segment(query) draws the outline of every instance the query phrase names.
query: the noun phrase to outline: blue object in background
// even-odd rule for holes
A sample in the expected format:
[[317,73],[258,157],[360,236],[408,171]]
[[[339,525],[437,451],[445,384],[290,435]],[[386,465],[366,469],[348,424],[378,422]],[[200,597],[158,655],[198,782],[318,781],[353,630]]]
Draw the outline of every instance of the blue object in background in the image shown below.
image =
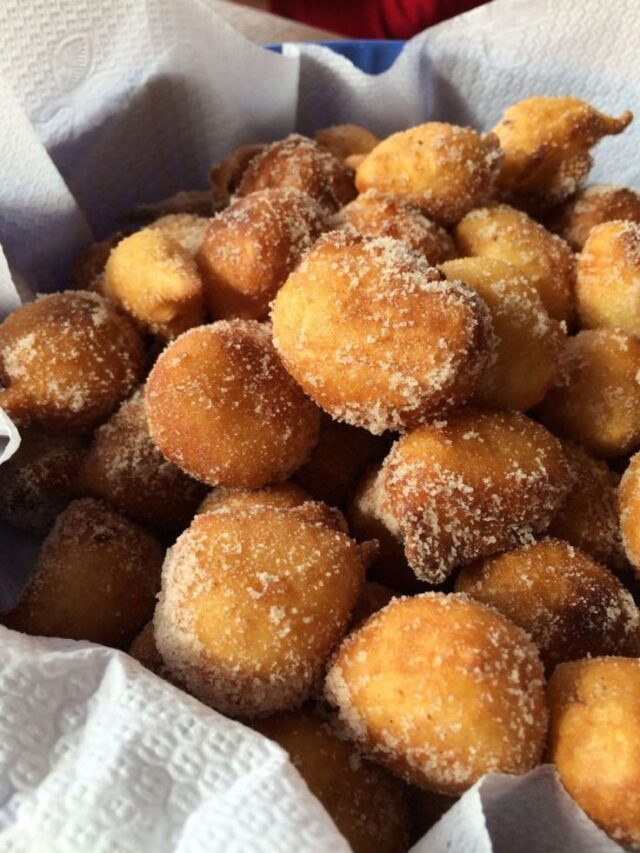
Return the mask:
[[[350,60],[355,66],[364,72],[374,75],[382,73],[391,67],[400,53],[406,42],[402,40],[342,40],[338,41],[332,41],[312,42],[318,45],[327,47]],[[278,44],[267,46],[270,50],[281,53],[283,45]]]

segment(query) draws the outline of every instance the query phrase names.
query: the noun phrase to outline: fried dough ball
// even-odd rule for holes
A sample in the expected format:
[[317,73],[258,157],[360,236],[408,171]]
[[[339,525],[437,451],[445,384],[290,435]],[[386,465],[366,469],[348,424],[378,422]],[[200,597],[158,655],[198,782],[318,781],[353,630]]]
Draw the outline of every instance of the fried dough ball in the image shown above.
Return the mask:
[[231,197],[236,191],[243,174],[251,161],[267,147],[263,144],[250,144],[236,149],[220,164],[213,167],[210,174],[211,182],[214,196],[214,200],[218,200],[222,206],[228,204]]
[[77,473],[76,489],[79,494],[104,500],[119,512],[135,521],[152,527],[170,530],[182,529],[189,523],[205,493],[205,488],[163,457],[151,440],[146,419],[144,393],[141,388],[97,431]]
[[559,356],[565,341],[565,334],[560,324],[550,318],[533,283],[516,267],[506,262],[486,257],[476,257],[449,261],[441,265],[440,269],[449,281],[461,281],[476,290],[488,306],[491,314],[495,340],[494,356],[480,378],[474,399],[480,406],[526,411],[541,401],[555,378]]
[[559,662],[604,654],[640,654],[640,615],[631,595],[614,575],[575,547],[559,540],[547,539],[480,561],[464,568],[457,579],[455,589],[485,604],[493,606],[513,622],[526,630],[538,647],[543,661],[550,670]]
[[376,436],[367,431],[332,420],[329,416],[323,415],[321,419],[319,439],[307,462],[295,472],[294,479],[300,485],[316,500],[322,501],[332,506],[341,507],[353,493],[362,475],[368,467],[382,458],[389,449],[390,441],[385,437]]
[[564,540],[585,552],[595,560],[619,572],[624,572],[627,567],[618,518],[618,490],[619,476],[602,461],[594,459],[580,447],[569,442],[563,442],[563,450],[571,472],[572,486],[568,496],[554,516],[548,529],[549,535]]
[[128,650],[128,654],[137,660],[148,669],[161,677],[164,677],[165,666],[163,660],[158,651],[155,640],[153,619],[145,625],[145,626],[139,634],[135,637]]
[[316,142],[298,134],[292,134],[285,139],[269,145],[250,161],[240,180],[236,191],[238,196],[244,196],[259,190],[278,187],[290,187],[306,193],[326,209],[335,211],[353,199],[356,193],[352,173],[340,160]]
[[486,202],[491,195],[502,157],[497,137],[492,134],[482,136],[471,128],[438,122],[431,122],[391,135],[374,148],[357,169],[356,186],[360,192],[373,189],[402,196],[419,208],[426,216],[443,225],[452,225],[475,207]]
[[407,787],[381,767],[366,760],[349,744],[337,738],[323,722],[306,712],[272,717],[256,724],[257,730],[284,748],[311,792],[322,804],[355,853],[405,853],[409,845],[409,807]]
[[292,508],[297,507],[311,500],[311,496],[299,486],[291,482],[284,482],[254,490],[217,488],[212,490],[204,499],[198,508],[198,513],[213,512],[221,509],[228,510],[243,510],[258,507],[283,508]]
[[377,434],[387,430],[405,430],[429,417],[464,403],[470,397],[489,357],[492,335],[488,310],[476,293],[462,284],[443,281],[440,273],[401,242],[387,238],[370,238],[335,231],[320,238],[280,290],[273,304],[274,343],[288,371],[316,402],[333,417]]
[[623,476],[620,484],[619,497],[620,527],[626,555],[635,570],[636,574],[640,577],[640,453],[637,453],[632,459]]
[[100,501],[81,499],[72,502],[59,517],[53,529],[43,543],[35,569],[16,606],[4,616],[4,625],[29,634],[83,640],[116,647],[126,647],[152,615],[158,589],[164,550],[151,534],[117,514]]
[[407,593],[413,593],[425,590],[425,585],[417,579],[406,558],[401,534],[398,526],[390,515],[383,511],[379,469],[371,469],[362,479],[349,506],[347,514],[349,528],[353,536],[360,542],[376,540],[379,546],[378,553],[368,570],[368,577],[395,590]]
[[219,319],[240,318],[262,320],[268,317],[270,302],[298,262],[302,254],[328,225],[327,215],[317,202],[305,193],[290,187],[261,190],[239,199],[223,211],[211,222],[197,257],[197,262],[204,286],[205,301],[212,316]]
[[628,220],[640,224],[640,194],[633,189],[612,185],[595,185],[586,188],[568,200],[558,209],[551,212],[547,222],[549,229],[558,234],[576,251],[581,251],[591,231],[595,226],[616,220]]
[[0,474],[0,518],[17,528],[36,535],[44,535],[49,531],[58,515],[74,497],[73,484],[77,469],[85,453],[84,445],[79,438],[70,436],[50,436],[35,430],[27,430],[22,435],[19,449],[2,467]]
[[544,744],[547,720],[542,666],[537,650],[525,632],[496,611],[462,595],[427,593],[415,597],[395,599],[349,636],[341,645],[326,678],[325,692],[329,701],[339,709],[340,721],[349,737],[366,753],[409,782],[441,794],[460,794],[487,772],[525,773],[538,764]]
[[254,321],[220,321],[185,332],[161,354],[148,378],[146,389],[147,418],[152,438],[162,454],[192,476],[208,484],[236,488],[257,488],[286,478],[306,460],[318,437],[320,412],[284,370],[272,345],[269,328]]
[[388,604],[396,595],[395,591],[381,584],[374,581],[366,581],[355,607],[352,618],[352,625],[356,626],[363,622],[376,612],[380,610]]
[[105,420],[141,379],[144,368],[144,350],[141,338],[133,324],[108,301],[96,294],[79,291],[70,291],[44,296],[15,310],[0,326],[0,384],[0,407],[20,426],[36,425],[46,430],[81,433],[89,431]]
[[298,707],[308,696],[330,652],[348,624],[364,581],[364,570],[358,547],[347,535],[323,521],[311,518],[305,507],[290,509],[259,507],[252,510],[233,510],[198,515],[169,552],[164,566],[162,588],[154,619],[156,644],[171,674],[178,678],[193,695],[227,715],[254,718]]
[[606,116],[584,101],[571,97],[536,96],[518,102],[506,109],[502,119],[494,129],[505,155],[497,184],[503,195],[517,204],[533,209],[544,209],[560,203],[577,191],[589,173],[593,162],[589,149],[604,137],[622,132],[632,120],[632,113],[627,111],[618,118]]
[[110,252],[123,238],[122,233],[116,233],[107,239],[91,244],[76,257],[72,265],[69,276],[69,288],[73,290],[91,290],[100,291],[100,285],[96,282],[103,274]]
[[102,289],[103,294],[113,300],[144,327],[164,340],[170,340],[185,330],[202,323],[204,319],[203,286],[194,260],[184,247],[161,228],[146,228],[131,235],[120,242],[111,253],[106,266]]
[[571,481],[560,443],[543,427],[519,413],[461,410],[448,416],[447,420],[426,425],[402,437],[393,447],[382,468],[380,484],[382,513],[396,525],[403,539],[405,554],[417,577],[432,583],[442,583],[455,567],[529,541],[533,534],[544,531],[568,493]]
[[348,123],[327,127],[316,132],[314,139],[317,143],[328,150],[338,159],[342,161],[353,155],[366,155],[382,141],[375,134],[363,127]]
[[617,330],[598,329],[583,331],[567,341],[556,382],[538,408],[539,417],[556,434],[584,445],[589,452],[598,457],[613,457],[627,454],[640,446],[640,340]]
[[603,657],[562,664],[556,668],[547,688],[550,712],[549,757],[556,765],[563,785],[584,811],[616,841],[636,847],[640,846],[640,691],[640,658]]
[[360,195],[341,210],[338,216],[340,221],[350,226],[360,234],[376,237],[389,237],[403,241],[413,250],[425,256],[428,262],[434,266],[456,256],[456,250],[452,239],[446,231],[423,216],[419,209],[400,196],[381,192],[375,189],[370,189]]
[[570,322],[574,312],[575,259],[570,247],[559,237],[551,233],[525,213],[509,206],[501,204],[472,210],[456,227],[454,236],[460,255],[488,257],[508,262],[520,268],[534,284],[550,317],[556,320]]
[[593,228],[578,259],[577,268],[576,293],[578,311],[581,324],[584,328],[611,327],[620,329],[636,336],[640,335],[640,224],[627,221],[615,221],[602,224]]
[[210,217],[199,216],[185,213],[179,214],[170,214],[157,219],[148,227],[152,230],[158,231],[176,242],[192,257],[196,256],[209,226],[212,221]]

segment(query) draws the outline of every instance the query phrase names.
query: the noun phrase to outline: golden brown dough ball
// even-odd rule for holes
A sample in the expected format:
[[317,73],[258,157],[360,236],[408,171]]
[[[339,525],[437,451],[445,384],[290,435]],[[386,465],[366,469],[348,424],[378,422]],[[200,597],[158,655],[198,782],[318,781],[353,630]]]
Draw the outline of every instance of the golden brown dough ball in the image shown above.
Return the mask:
[[395,591],[375,581],[366,581],[356,604],[352,617],[352,625],[356,626],[363,622],[376,612],[380,610],[388,604],[396,595]]
[[297,507],[311,500],[311,496],[299,486],[291,482],[284,482],[254,490],[217,488],[212,490],[204,499],[198,509],[198,513],[213,512],[221,509],[228,510],[238,510],[251,509],[255,507],[290,508]]
[[372,469],[363,477],[349,506],[347,514],[350,532],[360,542],[376,540],[379,546],[377,556],[368,569],[368,577],[395,590],[407,593],[413,593],[426,590],[425,584],[418,580],[406,559],[401,532],[395,520],[383,510],[380,483],[380,469]]
[[550,212],[547,222],[549,229],[558,234],[576,251],[581,251],[591,231],[595,226],[616,220],[629,220],[640,224],[640,194],[633,189],[612,185],[594,185],[584,189],[569,199],[557,209]]
[[526,411],[541,401],[555,378],[559,357],[565,343],[565,334],[559,322],[550,318],[533,283],[516,266],[487,256],[448,261],[439,267],[449,281],[461,281],[476,290],[488,306],[491,313],[495,341],[494,356],[481,377],[473,399],[479,405],[501,409]]
[[162,454],[192,476],[208,484],[236,488],[254,488],[285,479],[305,461],[318,438],[319,411],[284,370],[272,345],[269,328],[254,321],[220,321],[184,333],[161,354],[148,378],[146,389],[147,418],[152,438]]
[[418,207],[426,216],[443,225],[452,225],[475,207],[486,202],[491,194],[502,156],[497,138],[493,133],[482,136],[471,128],[438,122],[431,122],[391,135],[374,148],[357,169],[356,186],[361,193],[372,188],[404,197]]
[[188,329],[204,322],[203,286],[194,260],[178,241],[160,229],[146,228],[131,235],[120,242],[111,253],[105,269],[102,293],[117,303],[141,325],[164,340],[171,339]]
[[222,206],[228,204],[231,196],[235,193],[244,172],[252,160],[267,147],[263,144],[249,144],[235,150],[221,163],[212,168],[210,175],[214,199]]
[[76,290],[94,290],[99,292],[101,287],[97,282],[103,273],[111,251],[123,237],[121,233],[117,233],[107,239],[91,244],[77,256],[72,265],[69,276],[69,288]]
[[428,424],[401,438],[393,447],[382,468],[380,486],[382,511],[397,527],[403,539],[405,554],[417,577],[432,583],[442,583],[454,568],[485,556],[531,541],[533,535],[545,530],[567,494],[571,484],[569,472],[560,444],[545,428],[519,413],[461,410],[448,416],[447,420]]
[[574,312],[575,259],[570,247],[559,237],[551,233],[525,213],[509,206],[500,204],[473,210],[456,227],[454,235],[460,255],[488,257],[508,262],[520,268],[535,285],[544,306],[552,319],[569,322]]
[[307,194],[328,210],[333,211],[348,203],[356,194],[352,172],[332,154],[316,142],[298,134],[292,134],[285,139],[271,144],[251,160],[240,180],[236,191],[238,196],[244,196],[259,190],[278,187],[291,187]]
[[563,201],[576,192],[588,175],[593,162],[589,149],[604,137],[622,132],[632,120],[632,114],[627,111],[617,118],[604,115],[586,102],[573,97],[536,96],[518,102],[506,109],[502,119],[494,129],[505,155],[497,184],[504,195],[515,203],[533,209],[545,209]]
[[201,216],[185,213],[178,214],[168,214],[156,220],[148,227],[152,230],[158,231],[179,244],[191,257],[195,257],[201,245],[209,225],[212,221],[210,217]]
[[640,340],[617,330],[599,329],[583,331],[568,340],[561,361],[557,380],[537,410],[541,420],[556,434],[584,445],[589,452],[598,457],[613,457],[627,454],[640,446]]
[[163,678],[166,670],[164,662],[158,651],[155,641],[153,620],[150,620],[145,626],[139,634],[135,637],[128,650],[128,654],[137,660],[148,669]]
[[322,804],[355,853],[405,853],[409,845],[409,815],[408,790],[404,783],[390,775],[387,771],[363,758],[351,745],[337,738],[323,722],[306,712],[272,717],[257,724],[257,730],[284,748],[311,792]]
[[543,671],[536,647],[525,632],[496,611],[462,595],[427,593],[415,597],[396,599],[347,638],[339,648],[326,679],[325,696],[338,710],[346,734],[367,754],[409,782],[438,793],[453,795],[462,793],[486,772],[526,773],[540,762],[547,726]]
[[108,422],[98,429],[77,473],[76,488],[79,494],[104,500],[124,515],[142,524],[162,529],[175,530],[184,528],[192,518],[205,492],[205,488],[163,457],[151,440],[147,425],[143,390],[141,388],[134,396],[124,403]]
[[212,221],[197,256],[198,267],[203,280],[205,299],[209,311],[215,319],[241,318],[263,320],[268,316],[270,302],[295,266],[303,253],[328,225],[327,215],[316,201],[305,193],[289,186],[262,190],[238,199]]
[[640,690],[640,659],[605,657],[566,663],[557,667],[549,683],[548,694],[550,712],[549,757],[556,765],[562,784],[583,810],[616,841],[636,847],[640,845]]
[[144,367],[143,343],[133,324],[108,301],[96,294],[76,290],[41,297],[34,302],[22,306],[9,315],[0,326],[0,384],[0,407],[20,426],[36,425],[46,430],[80,433],[89,431],[105,420],[141,379]]
[[441,274],[402,243],[388,238],[368,238],[353,234],[336,232],[321,237],[277,294],[273,307],[274,343],[289,373],[330,416],[378,434],[386,430],[404,430],[468,400],[490,355],[491,329],[488,310],[477,294],[462,284],[443,281]]
[[154,618],[156,643],[170,673],[179,679],[193,695],[227,715],[251,718],[297,708],[308,696],[330,652],[346,628],[363,584],[364,571],[358,547],[346,534],[308,515],[305,507],[289,510],[264,507],[198,515],[169,552],[163,571],[162,590]]
[[627,567],[618,518],[618,490],[619,476],[602,461],[594,459],[580,447],[569,442],[563,442],[563,450],[571,472],[572,484],[571,490],[552,520],[548,530],[549,535],[566,541],[584,551],[597,561],[619,572],[624,572]]
[[400,240],[405,243],[413,250],[423,255],[430,264],[435,265],[456,256],[456,249],[452,239],[446,231],[426,218],[417,208],[401,196],[370,189],[360,195],[341,210],[338,216],[339,221],[348,225],[361,234],[376,237],[389,237]]
[[316,500],[322,501],[332,506],[341,507],[353,493],[364,471],[372,464],[380,460],[388,450],[391,442],[386,436],[376,436],[367,431],[332,420],[329,416],[323,415],[321,419],[319,440],[306,463],[294,473],[294,479]]
[[72,502],[59,517],[53,529],[43,543],[35,569],[16,606],[4,616],[4,625],[29,634],[83,640],[118,647],[127,647],[136,634],[151,617],[160,583],[160,574],[164,550],[151,534],[117,514],[100,501],[81,499]]
[[631,595],[614,575],[575,547],[559,540],[547,539],[480,561],[464,568],[457,579],[455,589],[485,604],[493,606],[513,622],[526,630],[538,647],[543,661],[549,669],[564,661],[605,654],[640,654],[640,615]]
[[631,460],[621,480],[619,491],[619,505],[621,533],[627,558],[634,568],[636,573],[640,578],[640,453],[637,453]]
[[338,159],[344,161],[352,155],[366,155],[380,142],[379,138],[366,128],[353,124],[348,123],[324,128],[316,132],[314,139],[317,143],[328,150]]
[[620,329],[636,336],[640,335],[640,224],[628,221],[612,221],[593,228],[578,259],[576,287],[577,306],[581,325],[585,328],[607,327]]
[[20,448],[2,467],[0,474],[0,518],[17,528],[38,535],[45,535],[52,526],[56,518],[74,496],[73,485],[78,466],[81,462],[85,452],[84,444],[79,438],[68,436],[50,436],[35,430],[28,430],[22,433]]

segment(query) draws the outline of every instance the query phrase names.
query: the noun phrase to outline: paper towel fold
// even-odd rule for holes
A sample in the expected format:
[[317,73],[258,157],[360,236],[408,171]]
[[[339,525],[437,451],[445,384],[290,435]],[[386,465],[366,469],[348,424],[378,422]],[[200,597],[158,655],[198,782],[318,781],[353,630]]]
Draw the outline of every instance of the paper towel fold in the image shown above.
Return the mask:
[[[49,4],[6,0],[0,36],[0,142],[4,151],[0,198],[0,318],[32,293],[62,286],[69,260],[82,244],[117,227],[117,217],[137,203],[206,184],[208,166],[238,145],[343,121],[356,121],[384,134],[432,117],[491,128],[506,104],[535,93],[576,94],[613,113],[640,104],[639,19],[624,0],[498,0],[413,39],[391,70],[372,78],[325,49],[307,45],[291,47],[280,57],[251,44],[214,15],[202,0],[114,0],[107,4],[70,0]],[[0,629],[0,850],[13,853],[121,851],[344,850],[346,845],[278,748],[156,679],[123,654],[85,644],[27,638]],[[417,851],[540,851],[578,849],[601,853],[618,850],[569,799],[548,767],[521,778],[489,776],[468,792],[416,847]],[[599,146],[594,179],[638,185],[639,126]],[[33,560],[34,540],[0,525],[0,602],[9,604]],[[3,460],[15,445],[15,431],[0,417],[0,450]]]

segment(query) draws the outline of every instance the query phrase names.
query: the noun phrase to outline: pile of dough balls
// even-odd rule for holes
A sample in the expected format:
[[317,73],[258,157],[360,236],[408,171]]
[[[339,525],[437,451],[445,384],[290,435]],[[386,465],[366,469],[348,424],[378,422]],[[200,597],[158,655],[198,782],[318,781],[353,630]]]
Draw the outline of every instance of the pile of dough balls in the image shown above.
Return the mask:
[[18,308],[0,324],[0,405],[22,432],[22,446],[0,473],[0,520],[44,541],[19,601],[1,617],[6,626],[26,633],[87,640],[122,648],[161,678],[279,743],[356,853],[402,853],[485,773],[525,774],[543,761],[554,761],[566,790],[604,831],[625,845],[640,845],[640,192],[616,185],[586,185],[597,141],[623,131],[633,116],[610,117],[578,98],[538,96],[511,105],[491,132],[432,121],[383,138],[353,123],[319,129],[312,139],[296,134],[274,142],[251,140],[211,168],[211,190],[189,190],[124,215],[120,228],[81,252],[62,290]]

